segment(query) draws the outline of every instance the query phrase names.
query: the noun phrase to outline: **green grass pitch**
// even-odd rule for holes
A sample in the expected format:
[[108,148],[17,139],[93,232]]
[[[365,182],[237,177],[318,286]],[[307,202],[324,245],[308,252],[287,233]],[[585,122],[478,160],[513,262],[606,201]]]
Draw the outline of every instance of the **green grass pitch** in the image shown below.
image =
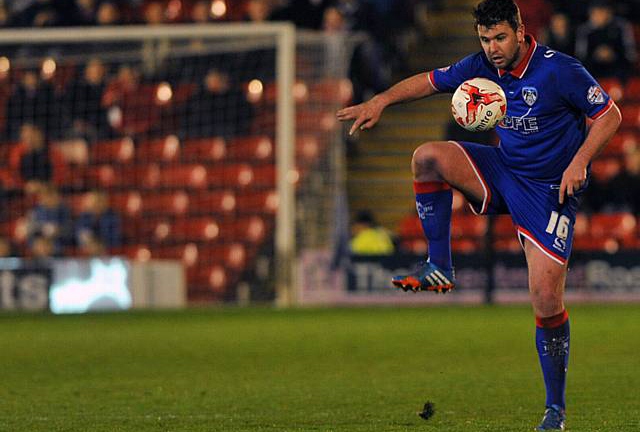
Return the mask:
[[[261,309],[223,309],[72,316],[0,314],[0,431],[136,431],[531,431],[540,419],[544,402],[542,381],[534,345],[534,322],[528,306],[510,307],[454,307],[285,310]],[[640,431],[640,306],[570,306],[572,337],[568,395],[568,431]],[[415,415],[427,400],[435,404],[435,415],[427,422]]]

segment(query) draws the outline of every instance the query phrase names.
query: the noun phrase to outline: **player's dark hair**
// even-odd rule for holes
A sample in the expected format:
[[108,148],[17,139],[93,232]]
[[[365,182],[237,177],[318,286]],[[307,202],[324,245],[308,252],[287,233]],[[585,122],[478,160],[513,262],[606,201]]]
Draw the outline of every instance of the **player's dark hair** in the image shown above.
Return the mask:
[[482,26],[489,28],[492,27],[501,22],[506,22],[512,27],[515,32],[522,23],[519,8],[513,0],[484,0],[477,5],[473,12],[473,15],[475,19],[475,27]]

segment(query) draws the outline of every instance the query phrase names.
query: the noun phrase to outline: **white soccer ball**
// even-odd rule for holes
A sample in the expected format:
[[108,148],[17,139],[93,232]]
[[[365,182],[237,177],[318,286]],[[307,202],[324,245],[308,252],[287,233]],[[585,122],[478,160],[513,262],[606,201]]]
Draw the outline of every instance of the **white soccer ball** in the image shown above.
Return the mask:
[[507,105],[505,93],[499,85],[492,81],[484,78],[474,78],[464,82],[457,88],[452,97],[451,106],[453,116],[457,123],[469,131],[484,131],[492,129],[503,119],[506,113]]

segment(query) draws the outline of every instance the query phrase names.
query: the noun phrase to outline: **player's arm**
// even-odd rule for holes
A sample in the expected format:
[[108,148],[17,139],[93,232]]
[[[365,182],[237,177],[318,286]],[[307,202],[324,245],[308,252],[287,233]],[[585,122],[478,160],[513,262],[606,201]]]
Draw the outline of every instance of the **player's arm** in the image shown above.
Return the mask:
[[397,103],[410,101],[426,97],[438,92],[432,85],[427,73],[420,73],[397,83],[387,90],[378,94],[369,100],[363,103],[342,109],[337,112],[337,118],[341,121],[355,120],[349,132],[350,136],[358,129],[362,130],[371,128],[377,123],[384,109],[388,106]]
[[576,154],[563,174],[559,192],[559,204],[564,203],[565,193],[570,196],[574,196],[574,191],[578,190],[586,181],[586,170],[588,165],[605,147],[617,130],[621,122],[622,117],[620,111],[614,102],[610,109],[605,114],[598,118],[592,123],[585,141]]

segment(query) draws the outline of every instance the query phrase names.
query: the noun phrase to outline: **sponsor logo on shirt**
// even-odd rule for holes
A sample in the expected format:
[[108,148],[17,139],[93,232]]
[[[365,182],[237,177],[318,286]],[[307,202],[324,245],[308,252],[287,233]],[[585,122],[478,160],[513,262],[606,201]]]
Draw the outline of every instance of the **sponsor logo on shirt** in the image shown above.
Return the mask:
[[603,104],[605,101],[603,92],[599,86],[591,86],[588,90],[587,97],[588,101],[593,105],[598,104]]

